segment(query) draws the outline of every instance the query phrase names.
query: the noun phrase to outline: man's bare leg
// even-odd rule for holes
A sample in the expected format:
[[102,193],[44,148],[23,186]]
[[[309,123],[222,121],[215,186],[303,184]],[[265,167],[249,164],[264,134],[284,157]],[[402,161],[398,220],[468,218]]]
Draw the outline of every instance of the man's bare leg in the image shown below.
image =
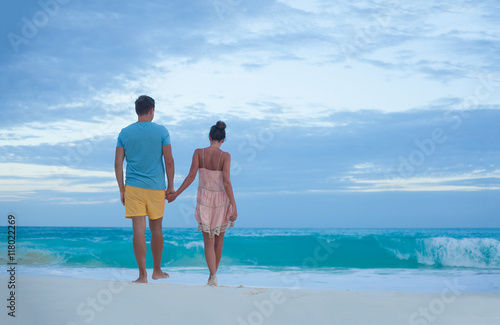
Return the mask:
[[138,279],[132,282],[141,283],[147,283],[146,260],[146,250],[147,252],[145,237],[145,233],[146,225],[145,216],[138,216],[132,217],[133,225],[133,243],[134,251],[139,270],[139,275]]
[[155,280],[169,277],[169,274],[161,270],[161,262],[162,254],[163,250],[164,240],[162,232],[162,218],[157,218],[159,219],[149,220],[149,225],[151,233],[151,247],[153,258],[154,268],[152,278]]

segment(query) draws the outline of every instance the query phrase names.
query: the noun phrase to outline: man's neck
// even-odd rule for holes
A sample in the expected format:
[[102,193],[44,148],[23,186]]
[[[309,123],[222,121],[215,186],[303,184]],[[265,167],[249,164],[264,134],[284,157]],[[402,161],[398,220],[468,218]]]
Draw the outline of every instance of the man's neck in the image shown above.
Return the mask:
[[139,115],[138,116],[138,123],[147,122],[152,122],[152,121],[154,118],[154,110],[152,107],[147,114]]
[[139,116],[137,123],[147,122],[151,122],[152,120],[151,118],[144,116],[145,117]]

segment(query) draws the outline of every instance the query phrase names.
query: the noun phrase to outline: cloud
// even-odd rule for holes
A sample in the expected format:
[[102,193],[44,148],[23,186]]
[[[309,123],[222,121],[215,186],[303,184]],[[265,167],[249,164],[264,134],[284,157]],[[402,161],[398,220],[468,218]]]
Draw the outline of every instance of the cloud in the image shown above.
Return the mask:
[[345,187],[345,191],[350,192],[383,192],[402,191],[409,192],[424,191],[428,192],[439,191],[473,191],[496,190],[500,190],[500,170],[496,170],[488,173],[474,171],[459,175],[435,176],[421,176],[406,178],[384,179],[368,179],[349,177],[344,178],[343,181],[348,183]]
[[12,197],[12,201],[18,201],[29,197],[36,200],[45,200],[52,193],[63,193],[71,196],[84,194],[107,193],[116,192],[116,184],[114,172],[110,172],[72,168],[67,166],[14,163],[0,163],[0,194]]
[[86,141],[87,139],[89,143],[98,143],[103,137],[112,136],[117,136],[122,127],[126,126],[130,121],[120,116],[116,116],[111,120],[105,120],[88,122],[69,120],[57,120],[49,123],[37,122],[31,122],[6,128],[0,129],[0,147],[8,146],[11,147],[21,146],[28,147],[26,146],[57,145]]
[[[177,122],[187,116],[184,112],[197,103],[203,103],[209,113],[230,112],[250,119],[261,112],[251,112],[248,102],[280,100],[281,105],[295,108],[303,117],[317,110],[341,110],[374,109],[389,111],[402,111],[425,105],[446,93],[459,98],[470,84],[471,75],[496,71],[498,42],[495,24],[482,22],[478,17],[490,13],[493,5],[472,6],[468,3],[438,4],[427,2],[405,5],[395,2],[366,1],[362,3],[317,1],[263,1],[226,3],[226,15],[220,17],[212,2],[196,1],[188,3],[180,1],[168,2],[150,1],[142,3],[132,1],[120,7],[110,4],[83,5],[73,2],[61,8],[58,14],[19,55],[0,67],[2,75],[10,77],[1,84],[17,97],[5,93],[0,97],[6,104],[1,113],[3,126],[53,120],[56,112],[61,119],[88,120],[105,111],[110,114],[125,113],[137,95],[150,92],[162,101],[175,107]],[[339,48],[355,46],[356,52],[348,68],[343,65]],[[142,16],[149,17],[147,24],[128,24]],[[412,96],[415,88],[420,88],[420,96]]]
[[121,199],[115,198],[117,199],[101,200],[79,200],[74,198],[60,197],[52,197],[45,200],[50,204],[57,205],[93,205],[112,204],[119,203]]
[[[3,202],[26,201],[29,195],[53,205],[103,205],[116,203],[117,190],[112,169],[114,147],[119,130],[136,120],[133,104],[138,95],[149,94],[157,100],[156,122],[167,126],[171,134],[178,171],[176,182],[187,173],[193,149],[206,144],[209,127],[219,119],[228,121],[228,141],[224,145],[238,164],[235,187],[245,197],[267,193],[268,197],[304,193],[448,191],[452,192],[498,190],[498,175],[494,168],[500,156],[498,123],[500,102],[498,81],[500,41],[498,23],[499,5],[492,2],[432,2],[292,0],[270,1],[226,1],[218,2],[177,0],[173,1],[69,2],[16,53],[8,45],[0,57],[0,101],[0,190]],[[24,16],[31,17],[40,7],[36,3],[12,4],[11,15],[0,23],[2,30],[20,33]],[[423,157],[407,176],[398,180],[401,158],[409,161],[419,155]],[[424,152],[421,145],[438,128],[447,139]],[[476,102],[478,88],[488,76],[489,95]]]
[[78,169],[65,166],[52,165],[52,166],[47,165],[12,163],[0,163],[0,177],[39,178],[69,177],[74,178],[114,178],[114,172],[110,172]]

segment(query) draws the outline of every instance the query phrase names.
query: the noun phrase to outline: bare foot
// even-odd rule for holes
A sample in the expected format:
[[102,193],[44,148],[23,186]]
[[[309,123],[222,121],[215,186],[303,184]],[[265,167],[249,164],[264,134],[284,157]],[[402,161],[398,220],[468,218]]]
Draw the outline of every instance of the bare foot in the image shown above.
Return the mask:
[[140,276],[137,280],[133,281],[133,283],[148,283],[147,276]]
[[208,283],[209,286],[218,286],[217,279],[216,275],[210,275]]
[[165,278],[169,278],[169,274],[165,272],[161,271],[154,271],[152,277],[153,280],[163,279]]

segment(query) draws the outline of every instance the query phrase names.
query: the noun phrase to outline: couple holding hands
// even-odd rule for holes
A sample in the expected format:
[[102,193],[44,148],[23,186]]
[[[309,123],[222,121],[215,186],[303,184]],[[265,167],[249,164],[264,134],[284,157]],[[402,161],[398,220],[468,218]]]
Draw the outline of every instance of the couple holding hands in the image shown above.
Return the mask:
[[[151,247],[154,267],[152,277],[154,279],[168,278],[169,275],[161,270],[161,260],[163,248],[162,220],[164,215],[165,201],[172,202],[194,181],[199,170],[199,183],[195,216],[198,223],[198,229],[203,232],[205,257],[209,271],[208,285],[217,286],[216,274],[221,258],[225,231],[234,225],[237,215],[237,211],[230,176],[231,155],[219,149],[226,139],[225,123],[220,121],[211,127],[209,135],[210,146],[202,149],[196,149],[193,155],[190,172],[176,192],[173,187],[174,167],[169,133],[165,127],[152,122],[154,117],[155,103],[151,97],[143,95],[134,102],[138,121],[121,130],[117,142],[115,160],[115,173],[120,191],[121,201],[125,207],[126,217],[133,220],[133,247],[139,271],[138,283],[147,283],[145,227],[148,215],[151,234]],[[123,160],[127,162],[125,183],[123,175]],[[166,172],[168,184],[164,181]]]

